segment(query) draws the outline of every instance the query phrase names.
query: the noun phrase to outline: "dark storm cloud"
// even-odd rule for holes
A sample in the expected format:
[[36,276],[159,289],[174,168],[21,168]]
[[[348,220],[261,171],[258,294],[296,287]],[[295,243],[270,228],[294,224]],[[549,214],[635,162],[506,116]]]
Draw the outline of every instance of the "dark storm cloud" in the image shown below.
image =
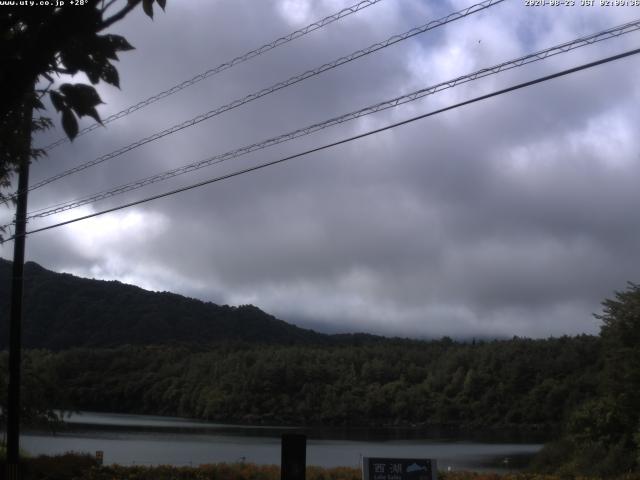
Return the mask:
[[[253,303],[280,317],[331,331],[364,331],[413,336],[542,336],[597,331],[597,324],[590,316],[603,298],[637,277],[640,263],[635,247],[640,239],[640,225],[630,212],[640,201],[636,186],[640,173],[637,135],[638,61],[631,59],[463,108],[398,129],[205,188],[31,237],[28,256],[50,268],[101,278],[115,278],[159,290],[170,290],[222,303]],[[32,194],[32,206],[42,206],[100,190],[257,141],[632,19],[632,9],[576,9],[571,12],[524,8],[518,1],[505,4],[278,92]],[[289,0],[281,2],[174,2],[151,23],[140,13],[116,27],[139,49],[121,56],[122,91],[103,89],[104,116],[347,5],[350,2]],[[238,66],[55,151],[33,169],[36,180],[95,157],[188,118],[469,4],[460,0],[432,11],[432,3],[386,1],[246,64]],[[629,48],[637,34],[624,37],[465,85],[400,108],[353,122],[137,192],[81,209],[85,213],[296,152]],[[51,219],[73,218],[75,211]]]

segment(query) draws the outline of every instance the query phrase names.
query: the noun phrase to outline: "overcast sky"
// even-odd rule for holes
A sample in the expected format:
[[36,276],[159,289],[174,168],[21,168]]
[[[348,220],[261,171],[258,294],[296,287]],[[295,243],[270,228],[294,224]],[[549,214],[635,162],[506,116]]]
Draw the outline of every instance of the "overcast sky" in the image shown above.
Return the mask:
[[[597,332],[600,301],[631,281],[640,281],[640,187],[640,108],[640,58],[633,57],[461,108],[269,168],[184,193],[27,237],[27,258],[52,270],[101,279],[114,279],[153,290],[170,291],[221,304],[253,304],[287,321],[329,332],[359,331],[415,337],[525,336],[538,337]],[[638,7],[573,7],[527,7],[522,0],[509,0],[485,11],[418,36],[245,105],[31,193],[30,210],[90,194],[262,140],[640,17]],[[125,36],[137,49],[120,55],[121,90],[101,86],[103,118],[180,82],[352,4],[356,0],[169,0],[165,14],[157,11],[152,22],[139,10],[110,30]],[[208,79],[55,150],[32,167],[33,183],[297,74],[470,5],[474,1],[383,0],[374,6]],[[521,82],[640,46],[640,33],[633,33],[451,89],[412,103],[98,203],[29,223],[37,228],[315,147]],[[43,145],[61,136],[59,128],[35,139]],[[0,247],[1,257],[12,258],[12,242]],[[11,220],[12,212],[4,207],[0,220]]]

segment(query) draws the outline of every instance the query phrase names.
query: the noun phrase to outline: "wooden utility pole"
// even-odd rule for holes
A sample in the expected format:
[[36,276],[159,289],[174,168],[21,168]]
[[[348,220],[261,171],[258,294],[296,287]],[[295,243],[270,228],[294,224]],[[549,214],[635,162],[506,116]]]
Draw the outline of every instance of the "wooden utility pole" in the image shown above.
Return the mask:
[[24,103],[19,120],[22,126],[21,132],[24,141],[18,171],[18,182],[15,226],[10,318],[9,373],[7,412],[7,480],[21,480],[19,449],[20,421],[21,356],[21,335],[25,241],[29,169],[31,146],[31,139],[34,89],[25,96]]

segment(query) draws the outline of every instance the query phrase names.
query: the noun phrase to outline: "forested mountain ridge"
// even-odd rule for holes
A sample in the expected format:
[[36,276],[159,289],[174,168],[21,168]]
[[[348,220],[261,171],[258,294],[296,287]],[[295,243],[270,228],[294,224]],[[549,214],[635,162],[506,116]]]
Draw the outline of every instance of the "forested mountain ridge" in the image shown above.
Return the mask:
[[[321,344],[328,341],[328,336],[289,324],[251,305],[237,307],[221,306],[167,292],[153,292],[115,281],[92,280],[50,271],[33,262],[26,262],[25,267],[23,345],[27,348],[41,348],[60,350],[75,347],[112,347],[122,345],[171,344],[203,344],[233,341],[240,342],[278,344]],[[0,258],[0,318],[8,318],[9,312],[10,283],[12,262]],[[0,349],[8,347],[8,322],[3,320],[0,324]]]

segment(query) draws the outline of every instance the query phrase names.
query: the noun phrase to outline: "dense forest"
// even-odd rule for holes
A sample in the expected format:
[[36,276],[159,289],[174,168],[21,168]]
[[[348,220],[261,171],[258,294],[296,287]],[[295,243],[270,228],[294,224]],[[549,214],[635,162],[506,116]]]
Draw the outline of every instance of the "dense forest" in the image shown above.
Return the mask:
[[174,415],[230,422],[320,425],[448,425],[492,427],[510,425],[533,427],[557,426],[585,397],[593,396],[596,389],[599,342],[593,337],[584,336],[571,339],[498,341],[486,343],[458,344],[448,340],[433,342],[392,341],[381,345],[345,346],[266,346],[242,345],[211,347],[203,350],[162,346],[129,346],[112,349],[76,349],[55,353],[43,350],[29,351],[26,368],[45,374],[57,396],[56,405],[61,408]]
[[[206,303],[167,293],[155,293],[115,282],[101,282],[50,272],[34,264],[27,264],[25,328],[28,348],[23,363],[25,423],[57,420],[53,409],[84,410],[173,415],[226,422],[336,426],[366,426],[399,425],[419,428],[441,426],[475,429],[511,427],[546,432],[558,440],[546,446],[535,462],[539,471],[607,475],[640,469],[640,286],[634,284],[603,303],[601,335],[553,338],[455,342],[449,338],[427,341],[392,339],[370,335],[326,335],[289,325],[251,306],[235,308]],[[0,353],[0,399],[5,400],[7,352]],[[0,306],[6,312],[7,298],[3,287]],[[0,273],[7,271],[8,262],[0,262]],[[6,330],[0,337],[6,343]]]

